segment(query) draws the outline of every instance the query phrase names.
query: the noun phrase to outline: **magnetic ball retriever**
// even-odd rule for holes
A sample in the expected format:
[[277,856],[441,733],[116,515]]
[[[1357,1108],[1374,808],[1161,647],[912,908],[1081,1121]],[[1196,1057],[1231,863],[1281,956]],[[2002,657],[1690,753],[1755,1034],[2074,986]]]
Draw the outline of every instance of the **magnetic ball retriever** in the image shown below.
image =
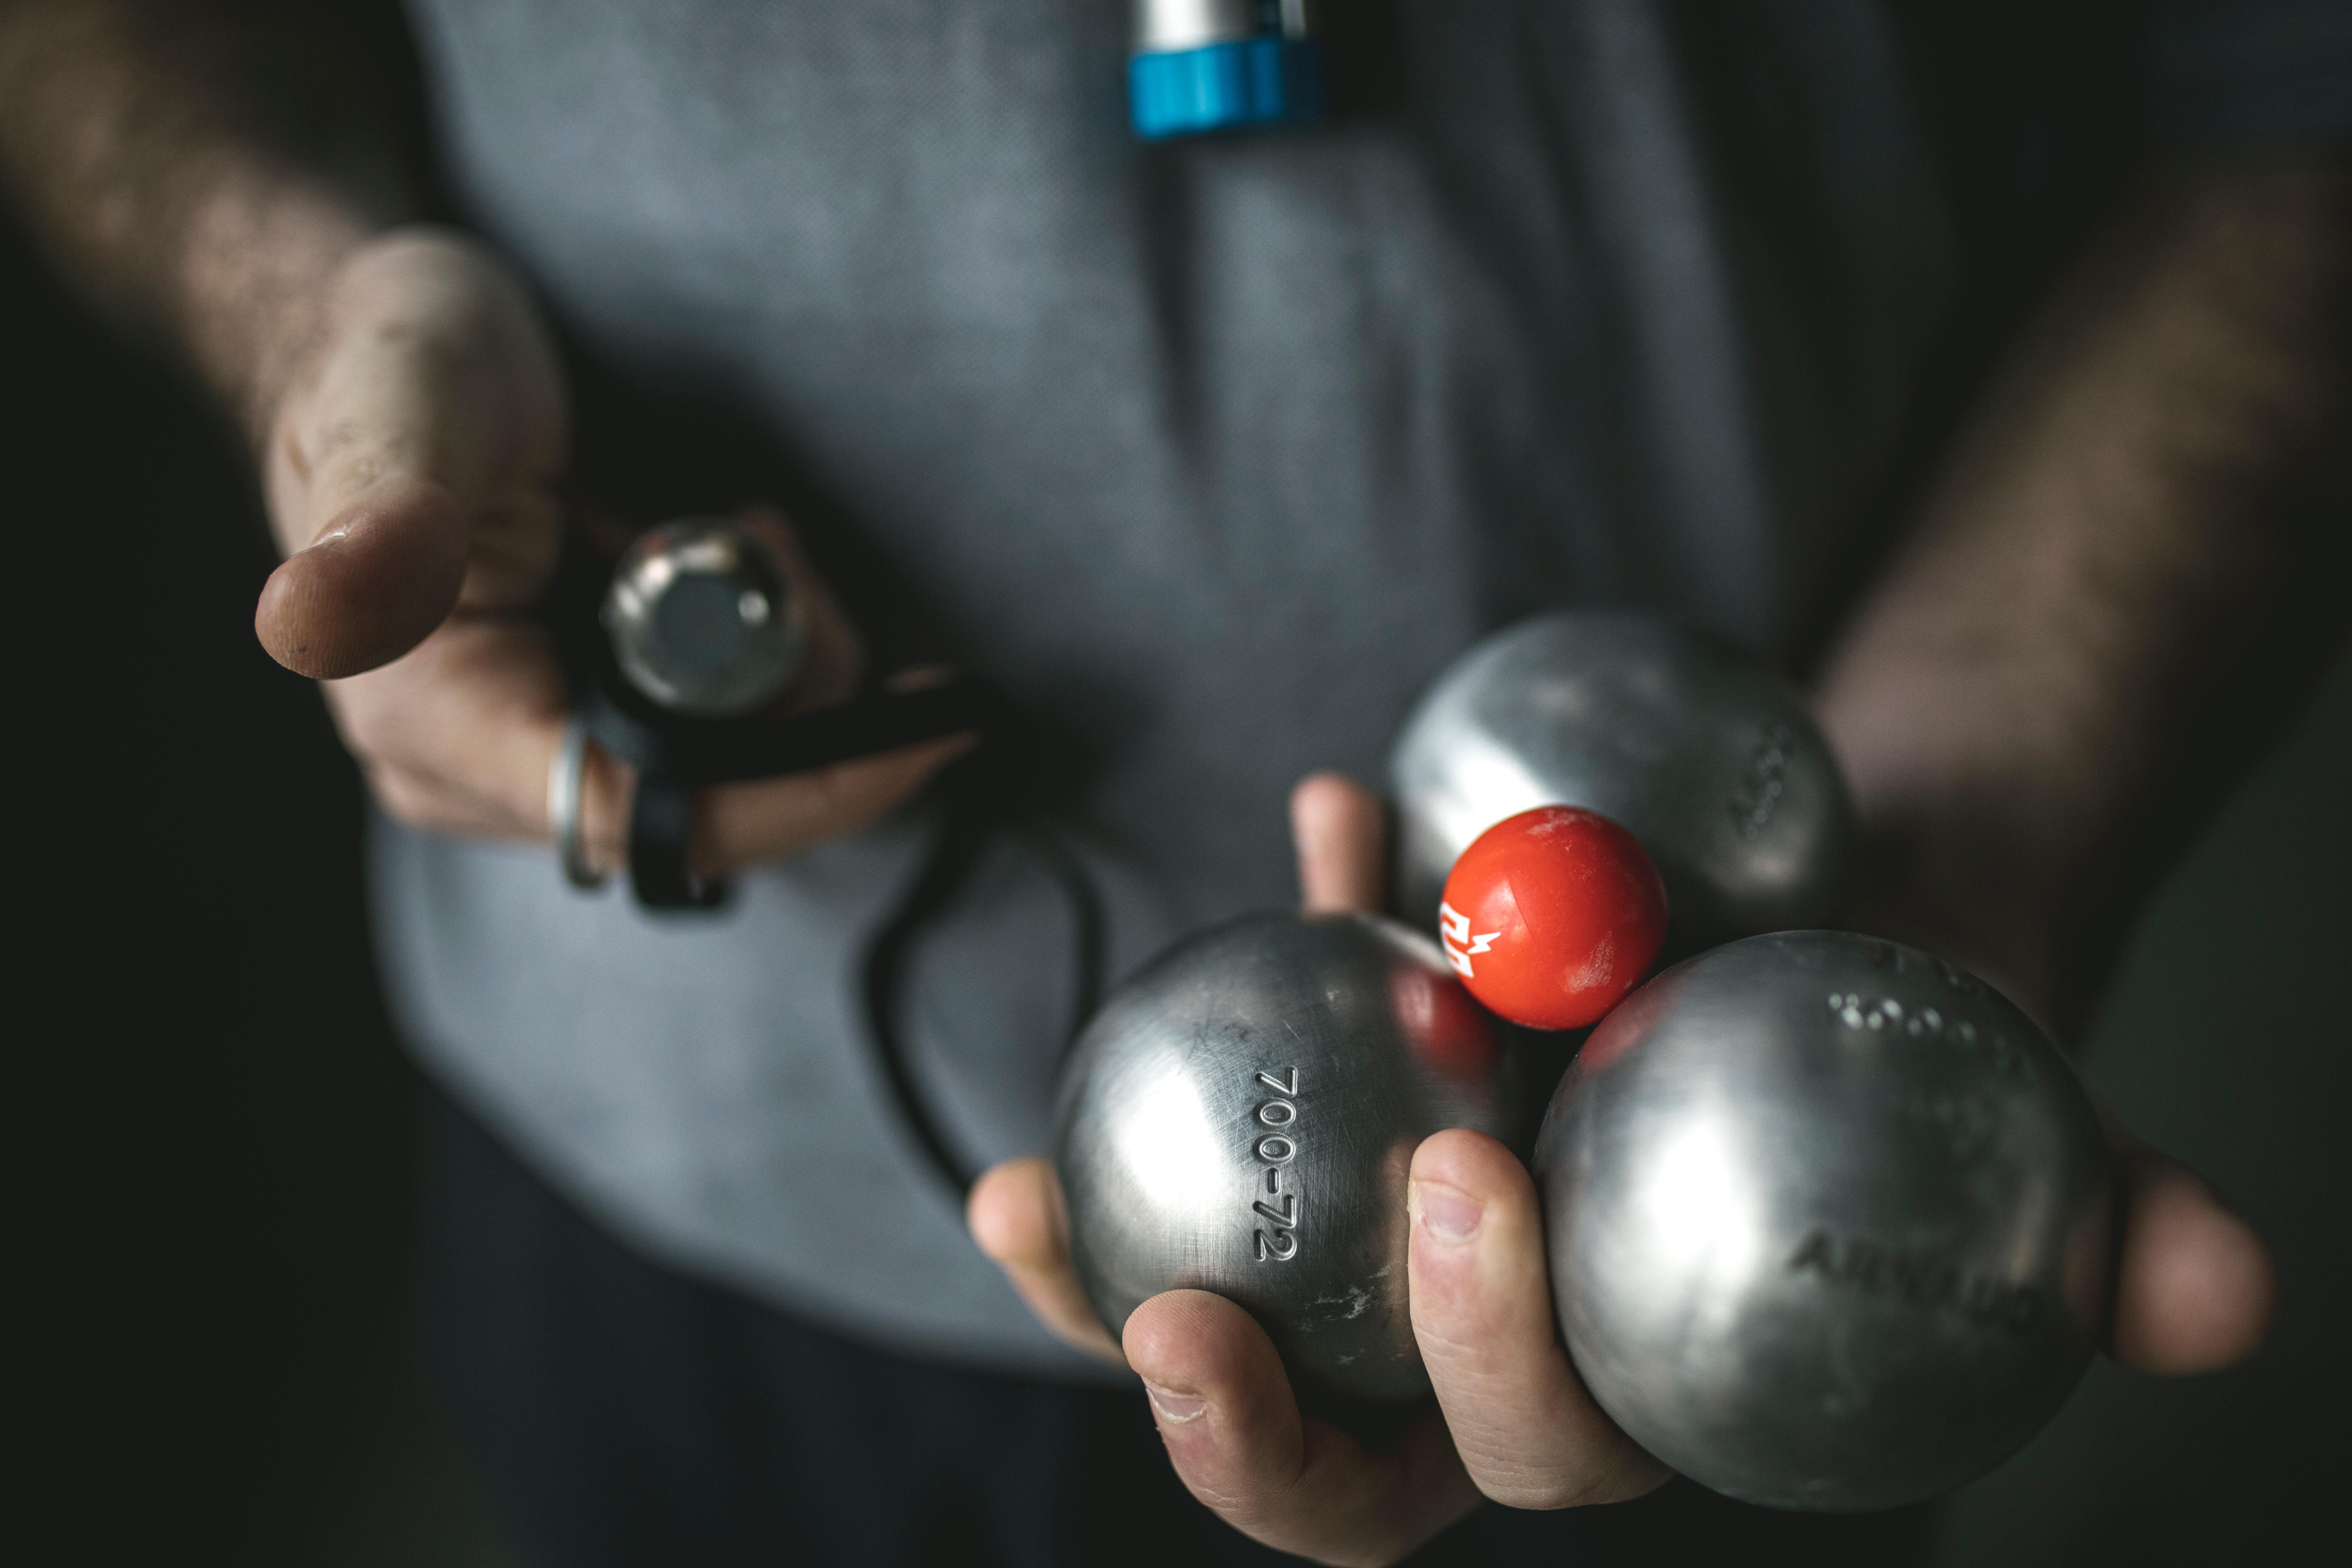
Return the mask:
[[1444,951],[1473,995],[1501,1017],[1535,1029],[1561,1030],[1592,1026],[1641,981],[1664,943],[1669,910],[1658,871],[1634,836],[1597,813],[1567,806],[1544,806],[1513,816],[1487,829],[1465,850],[1448,879],[1439,914]]
[[1411,1159],[1423,1138],[1451,1126],[1495,1131],[1501,1123],[1493,1027],[1430,939],[1379,916],[1271,913],[1241,918],[1180,942],[1118,990],[1080,1037],[1065,1074],[1055,1156],[1068,1209],[1073,1261],[1090,1304],[1116,1338],[1137,1306],[1164,1290],[1197,1287],[1237,1301],[1268,1331],[1293,1373],[1358,1398],[1400,1402],[1429,1392],[1408,1310],[1405,1189]]
[[[689,872],[689,847],[698,792],[719,784],[785,777],[960,731],[987,730],[998,716],[976,683],[955,676],[902,687],[887,665],[868,670],[866,686],[818,706],[786,707],[810,658],[819,600],[797,585],[789,568],[790,535],[777,522],[748,514],[677,518],[646,531],[606,569],[585,529],[560,564],[548,616],[579,728],[576,741],[559,751],[559,774],[569,769],[571,785],[551,780],[551,800],[575,803],[571,816],[551,809],[560,833],[577,837],[578,773],[589,740],[637,773],[627,826],[630,882],[646,908],[683,911],[723,908],[725,883]],[[574,879],[584,889],[597,882],[587,874]]]
[[751,712],[777,699],[798,671],[808,640],[807,614],[772,551],[757,534],[730,518],[698,517],[673,521],[642,533],[617,563],[600,616],[620,669],[640,692],[667,711],[704,718],[726,718]]
[[1556,1092],[1536,1149],[1556,1308],[1567,1350],[1595,1400],[1642,1447],[1705,1486],[1753,1502],[1800,1510],[1856,1510],[1896,1506],[1955,1488],[2010,1455],[2047,1421],[2080,1378],[2095,1348],[2111,1285],[2112,1181],[2108,1152],[2090,1100],[2067,1061],[2016,1007],[1963,972],[1908,947],[1849,933],[1794,931],[1734,942],[1674,967],[1627,999],[1594,1031]]

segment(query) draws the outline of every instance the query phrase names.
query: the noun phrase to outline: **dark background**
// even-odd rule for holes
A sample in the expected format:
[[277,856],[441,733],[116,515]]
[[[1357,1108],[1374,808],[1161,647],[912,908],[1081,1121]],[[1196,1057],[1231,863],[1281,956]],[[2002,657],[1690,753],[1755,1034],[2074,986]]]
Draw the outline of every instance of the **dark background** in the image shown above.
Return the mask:
[[[242,1564],[509,1563],[422,1365],[416,1222],[423,1088],[387,1028],[368,959],[357,854],[362,794],[312,689],[259,651],[249,616],[273,558],[240,445],[173,367],[112,337],[56,284],[18,233],[0,227],[0,359],[10,407],[0,437],[20,622],[11,756],[19,785],[12,1110],[19,1152],[17,1289],[39,1306],[39,1331],[20,1335],[19,1381],[48,1396],[22,1407],[76,1561],[109,1561],[159,1548]],[[2246,778],[2217,822],[2163,882],[2085,1048],[2091,1073],[2140,1131],[2203,1167],[2269,1234],[2281,1259],[2284,1301],[2271,1348],[2240,1371],[2175,1384],[2102,1366],[2042,1439],[1941,1510],[1939,1562],[2265,1561],[2324,1521],[2341,1459],[2347,1373],[2331,1331],[2347,1299],[2352,1211],[2339,1119],[2352,1036],[2339,996],[2352,940],[2352,676],[2340,658],[2311,710],[2279,740],[2245,756]],[[394,103],[395,129],[415,146],[415,105]]]

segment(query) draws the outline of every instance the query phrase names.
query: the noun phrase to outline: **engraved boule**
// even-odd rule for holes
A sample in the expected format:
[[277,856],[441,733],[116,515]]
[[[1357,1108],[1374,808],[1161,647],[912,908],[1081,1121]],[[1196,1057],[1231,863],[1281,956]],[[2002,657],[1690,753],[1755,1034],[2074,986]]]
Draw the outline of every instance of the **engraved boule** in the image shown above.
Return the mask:
[[1657,864],[1669,895],[1669,954],[1687,953],[1747,934],[1827,924],[1837,916],[1852,819],[1843,775],[1800,694],[1769,671],[1735,658],[1666,617],[1641,612],[1554,612],[1514,625],[1478,644],[1444,673],[1410,716],[1391,754],[1391,780],[1399,812],[1399,908],[1411,924],[1433,928],[1440,892],[1455,859],[1484,829],[1538,805],[1562,805],[1594,810],[1633,831]]
[[1946,1491],[1998,1463],[2045,1424],[2079,1380],[2098,1340],[2110,1283],[2111,1163],[2095,1110],[2070,1065],[2019,1009],[1968,974],[1913,949],[1846,932],[1793,931],[1747,939],[1678,964],[1635,993],[1596,1029],[1555,1093],[1536,1147],[1556,1308],[1569,1353],[1597,1402],[1642,1447],[1706,1487],[1783,1509],[1852,1510],[1891,1507]]
[[780,697],[800,667],[807,638],[806,614],[772,551],[751,530],[725,518],[690,518],[662,524],[635,539],[616,565],[600,616],[623,673],[642,694],[669,711],[699,718],[728,718],[748,713]]
[[1349,1396],[1384,1401],[1412,1399],[1430,1388],[1409,1321],[1405,1189],[1412,1154],[1423,1137],[1449,1127],[1499,1129],[1493,1029],[1430,939],[1375,915],[1268,913],[1241,918],[1193,936],[1162,954],[1114,994],[1077,1041],[1060,1091],[1056,1150],[1076,1274],[1095,1310],[1116,1338],[1137,1306],[1161,1291],[1190,1287],[1222,1294],[1249,1310],[1268,1331],[1291,1369]]

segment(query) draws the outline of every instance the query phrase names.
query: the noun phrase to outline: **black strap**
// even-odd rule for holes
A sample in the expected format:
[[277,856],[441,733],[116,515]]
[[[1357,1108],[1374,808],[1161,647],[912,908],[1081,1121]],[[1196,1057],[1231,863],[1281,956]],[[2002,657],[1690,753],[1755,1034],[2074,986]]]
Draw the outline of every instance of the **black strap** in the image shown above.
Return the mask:
[[725,902],[729,890],[724,879],[695,878],[688,869],[694,787],[663,772],[641,773],[632,805],[628,849],[632,886],[640,902],[648,908],[667,910],[716,909]]
[[640,783],[631,815],[628,856],[633,890],[645,907],[667,910],[709,910],[723,906],[728,891],[722,879],[692,878],[687,868],[693,795],[700,786],[788,775],[965,731],[985,729],[993,716],[979,685],[955,679],[910,692],[877,691],[849,702],[778,721],[693,721],[665,717],[659,723],[632,710],[602,688],[592,688],[581,706],[582,719],[601,746],[639,771]]
[[913,691],[872,690],[850,701],[781,719],[698,720],[656,712],[632,693],[616,694],[602,686],[589,687],[583,694],[580,712],[592,735],[611,753],[642,773],[662,773],[698,786],[782,776],[962,731],[990,730],[1000,721],[998,707],[978,682],[959,676]]

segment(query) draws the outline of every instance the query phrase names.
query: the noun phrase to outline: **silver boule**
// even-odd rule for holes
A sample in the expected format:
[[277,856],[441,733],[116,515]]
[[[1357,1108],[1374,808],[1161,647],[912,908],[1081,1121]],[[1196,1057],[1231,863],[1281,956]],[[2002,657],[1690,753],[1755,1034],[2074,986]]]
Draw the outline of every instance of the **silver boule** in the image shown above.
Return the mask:
[[730,518],[689,518],[665,523],[636,539],[617,563],[601,614],[618,664],[637,690],[667,710],[693,717],[727,718],[750,712],[780,697],[799,668],[808,636],[805,611],[772,552],[755,534]]
[[1791,1509],[1853,1510],[1890,1507],[1938,1494],[1989,1468],[2037,1432],[2073,1390],[2095,1349],[2110,1285],[2111,1163],[2093,1106],[2068,1062],[2018,1008],[1963,972],[1907,947],[1847,933],[1806,931],[1750,938],[1681,963],[1635,993],[1598,1027],[1554,1095],[1537,1148],[1556,1308],[1569,1352],[1597,1401],[1642,1447],[1705,1486],[1754,1502]]
[[1344,1394],[1376,1400],[1408,1400],[1429,1390],[1408,1313],[1405,1190],[1411,1155],[1423,1137],[1449,1127],[1499,1129],[1494,1032],[1432,941],[1378,916],[1269,913],[1241,918],[1181,942],[1112,995],[1076,1044],[1061,1089],[1056,1151],[1077,1275],[1097,1313],[1116,1337],[1142,1301],[1169,1289],[1201,1288],[1238,1302],[1266,1328],[1291,1367]]
[[1770,672],[1717,649],[1671,619],[1648,613],[1577,611],[1539,615],[1485,639],[1447,669],[1414,710],[1391,753],[1391,785],[1400,813],[1400,909],[1411,922],[1433,929],[1441,890],[1455,859],[1478,834],[1503,818],[1541,805],[1569,805],[1597,811],[1633,831],[1656,861],[1670,897],[1670,952],[1687,952],[1750,933],[1824,924],[1835,919],[1845,870],[1852,815],[1841,773],[1800,694]]

